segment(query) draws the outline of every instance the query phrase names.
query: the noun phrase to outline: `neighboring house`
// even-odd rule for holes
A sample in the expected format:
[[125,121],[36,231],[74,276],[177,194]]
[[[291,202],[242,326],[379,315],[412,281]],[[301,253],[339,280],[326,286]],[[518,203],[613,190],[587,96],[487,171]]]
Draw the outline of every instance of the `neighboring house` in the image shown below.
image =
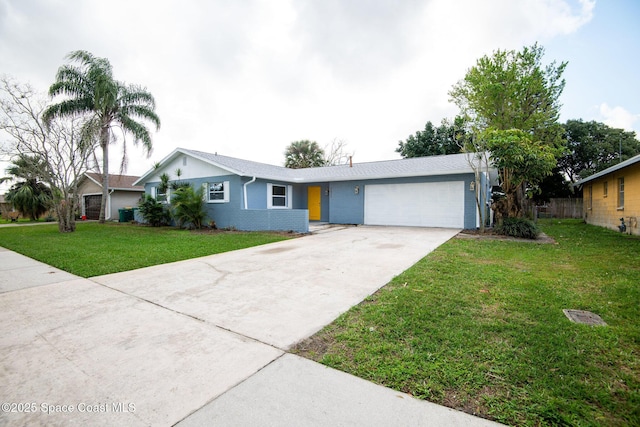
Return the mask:
[[[109,186],[108,197],[105,209],[105,220],[115,220],[119,218],[119,209],[127,207],[136,207],[144,193],[144,187],[133,184],[140,178],[138,176],[118,175],[113,175],[109,174]],[[89,172],[83,175],[79,182],[78,189],[80,208],[80,213],[88,219],[95,220],[99,219],[101,201],[102,197],[102,174]]]
[[627,233],[639,235],[638,220],[640,216],[640,155],[638,155],[577,182],[575,186],[581,186],[583,190],[583,206],[584,218],[587,223],[617,230],[621,224],[621,218],[624,218]]
[[[292,169],[203,152],[178,148],[161,161],[157,167],[144,174],[135,184],[144,186],[145,192],[158,200],[169,203],[171,199],[171,189],[162,194],[159,189],[161,175],[166,172],[173,181],[189,182],[196,188],[203,188],[208,217],[220,228],[234,228],[240,230],[292,230],[298,232],[308,232],[309,221],[343,224],[392,225],[475,229],[479,224],[475,195],[481,185],[488,189],[491,183],[481,173],[478,184],[466,154],[426,157],[301,169]],[[181,172],[179,179],[174,175],[178,168]],[[492,169],[491,178],[495,181],[496,173]]]
[[0,215],[3,217],[8,218],[10,217],[9,213],[14,213],[15,211],[11,203],[7,202],[6,203],[5,197],[4,195],[0,195]]

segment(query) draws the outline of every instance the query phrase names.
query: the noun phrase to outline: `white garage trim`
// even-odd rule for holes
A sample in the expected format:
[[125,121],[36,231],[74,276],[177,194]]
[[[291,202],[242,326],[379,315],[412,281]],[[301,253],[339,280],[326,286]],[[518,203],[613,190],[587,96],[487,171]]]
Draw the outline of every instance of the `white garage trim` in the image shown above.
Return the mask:
[[390,225],[458,228],[464,228],[464,181],[442,182],[365,185],[365,200],[364,223],[368,225]]

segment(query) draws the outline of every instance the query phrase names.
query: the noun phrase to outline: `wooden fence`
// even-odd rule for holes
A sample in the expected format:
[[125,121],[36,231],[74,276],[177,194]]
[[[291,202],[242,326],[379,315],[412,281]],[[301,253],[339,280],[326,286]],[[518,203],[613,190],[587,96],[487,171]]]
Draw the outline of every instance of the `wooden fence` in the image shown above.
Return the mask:
[[535,219],[536,218],[557,218],[561,219],[570,218],[583,218],[583,198],[556,198],[550,200],[550,202],[540,206],[534,206],[532,202],[528,201],[527,211],[532,212]]

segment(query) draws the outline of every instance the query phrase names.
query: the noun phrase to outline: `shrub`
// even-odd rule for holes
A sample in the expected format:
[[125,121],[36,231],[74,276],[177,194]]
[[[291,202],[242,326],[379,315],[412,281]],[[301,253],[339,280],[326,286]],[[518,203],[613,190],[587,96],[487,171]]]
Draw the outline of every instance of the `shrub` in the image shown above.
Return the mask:
[[173,216],[177,223],[181,227],[187,224],[197,229],[201,229],[206,216],[204,209],[203,193],[202,189],[195,191],[191,185],[186,186],[181,186],[174,191],[171,199],[171,203],[174,210]]
[[138,205],[140,213],[146,222],[155,227],[163,225],[168,225],[170,221],[170,215],[164,205],[149,195],[146,195],[144,199]]
[[505,235],[519,238],[536,239],[540,233],[540,231],[536,224],[530,220],[523,218],[504,218],[501,224],[498,225],[495,229],[497,233]]

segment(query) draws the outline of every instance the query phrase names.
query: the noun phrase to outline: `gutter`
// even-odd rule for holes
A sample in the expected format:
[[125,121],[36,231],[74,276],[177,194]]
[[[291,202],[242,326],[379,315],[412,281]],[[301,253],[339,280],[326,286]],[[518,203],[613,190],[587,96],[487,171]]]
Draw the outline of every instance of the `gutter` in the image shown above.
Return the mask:
[[244,184],[243,183],[244,202],[244,209],[246,210],[249,208],[248,207],[247,186],[255,182],[257,178],[256,176],[252,176],[254,177],[249,181]]
[[114,189],[113,189],[108,192],[107,206],[106,207],[109,214],[107,217],[105,213],[105,221],[107,221],[111,219],[111,194],[116,190]]

